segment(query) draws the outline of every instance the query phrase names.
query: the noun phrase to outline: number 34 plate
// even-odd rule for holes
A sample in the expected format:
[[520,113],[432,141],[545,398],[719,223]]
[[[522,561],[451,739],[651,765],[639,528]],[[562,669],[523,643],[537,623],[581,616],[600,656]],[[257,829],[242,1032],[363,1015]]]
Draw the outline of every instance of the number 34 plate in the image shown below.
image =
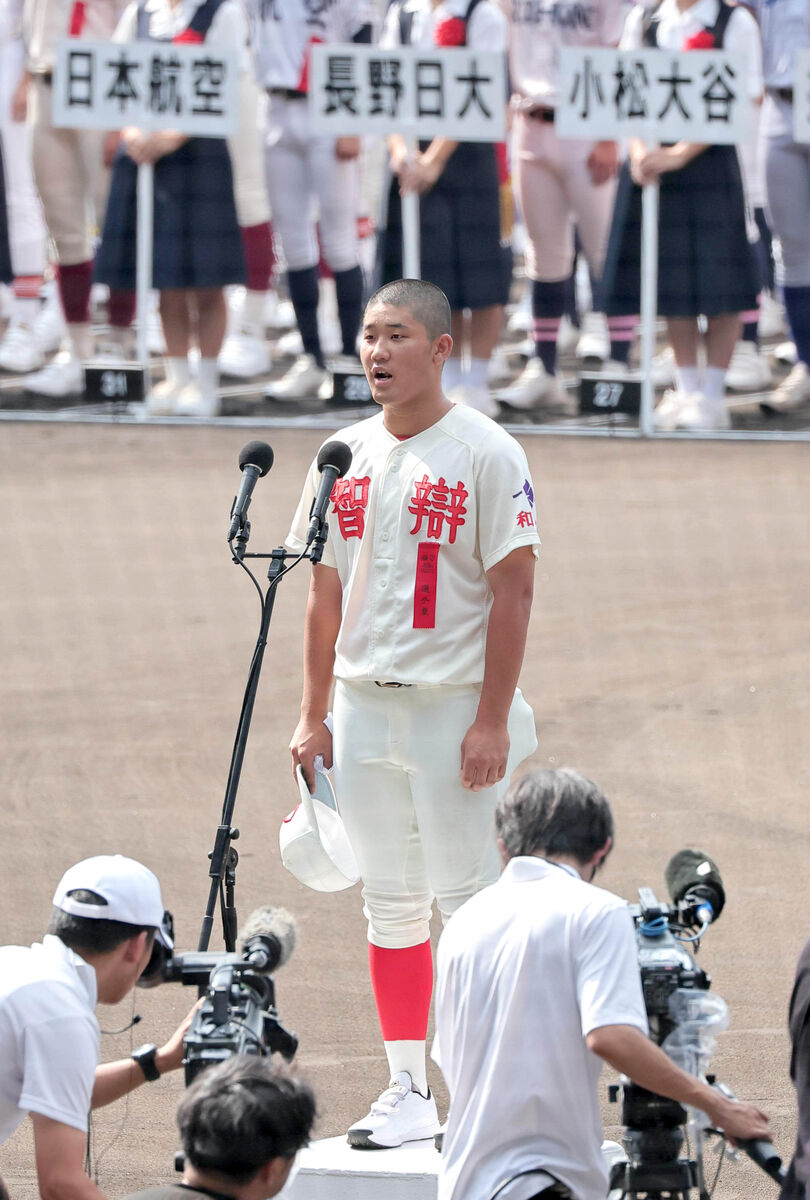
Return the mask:
[[613,376],[583,373],[580,379],[580,414],[605,416],[616,413],[620,413],[631,416],[638,416],[640,412],[641,390],[641,381],[637,375]]

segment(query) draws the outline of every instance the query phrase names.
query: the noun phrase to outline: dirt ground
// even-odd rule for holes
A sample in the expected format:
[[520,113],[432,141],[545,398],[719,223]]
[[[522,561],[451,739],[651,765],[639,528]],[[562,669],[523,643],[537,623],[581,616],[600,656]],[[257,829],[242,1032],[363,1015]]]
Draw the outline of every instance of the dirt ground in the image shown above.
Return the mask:
[[[730,1006],[731,1021],[713,1065],[737,1094],[755,1100],[772,1116],[776,1144],[788,1156],[796,1133],[785,1021],[794,964],[808,933],[808,590],[810,586],[810,472],[802,444],[647,443],[542,438],[524,442],[534,474],[544,541],[522,688],[536,712],[540,745],[534,763],[575,766],[598,779],[614,802],[619,840],[602,882],[629,899],[645,883],[664,896],[663,870],[672,852],[690,843],[710,851],[721,867],[729,896],[725,913],[705,939],[699,959]],[[255,590],[230,560],[224,539],[244,430],[4,424],[0,430],[0,656],[0,787],[3,799],[2,943],[36,941],[48,919],[53,886],[66,865],[88,854],[119,851],[141,858],[156,870],[176,920],[180,948],[194,948],[208,891],[207,858],[219,817],[231,746],[259,614]],[[366,971],[365,933],[358,888],[331,897],[308,892],[281,868],[277,842],[279,821],[295,802],[286,747],[297,713],[305,566],[280,587],[235,817],[241,831],[237,902],[243,916],[262,903],[283,904],[295,914],[300,938],[295,957],[276,977],[280,1015],[301,1038],[298,1062],[318,1090],[321,1137],[341,1132],[385,1085],[386,1073]],[[171,1177],[176,1137],[172,1114],[183,1084],[179,1074],[137,1092],[94,1118],[94,1159],[100,1186],[114,1198]],[[285,430],[272,436],[277,465],[254,493],[252,550],[270,549],[283,538],[319,434]],[[100,1012],[103,1030],[119,1030],[136,1010],[144,1018],[137,1029],[101,1039],[105,1058],[125,1056],[134,1044],[165,1038],[193,999],[173,984]],[[0,1170],[16,1200],[36,1196],[28,1122],[0,1151]],[[775,1197],[777,1187],[748,1163],[727,1163],[716,1194],[723,1197]],[[605,1107],[607,1133],[617,1136],[615,1110]]]

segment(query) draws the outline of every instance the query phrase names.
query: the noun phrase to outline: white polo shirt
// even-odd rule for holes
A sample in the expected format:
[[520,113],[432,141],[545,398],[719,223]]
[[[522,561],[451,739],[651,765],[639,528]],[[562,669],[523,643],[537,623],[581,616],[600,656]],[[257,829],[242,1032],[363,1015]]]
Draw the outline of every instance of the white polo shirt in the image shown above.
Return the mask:
[[[353,458],[346,477],[337,481],[329,509],[329,535],[322,562],[337,568],[343,588],[341,625],[336,646],[335,677],[347,680],[394,681],[411,684],[478,684],[483,680],[486,633],[492,595],[485,573],[519,546],[539,546],[532,481],[523,447],[497,424],[473,409],[455,404],[435,425],[402,442],[385,429],[381,413],[341,431],[337,436],[351,447]],[[316,461],[311,467],[287,542],[296,551],[304,548],[310,508],[320,479]]]
[[96,1068],[99,1060],[100,1030],[93,1010],[98,996],[95,969],[53,936],[47,934],[41,943],[30,947],[10,946],[0,948],[0,1144],[8,1139],[29,1112],[34,1112],[80,1130],[86,1131]]
[[[588,1049],[584,1038],[594,1029],[610,1025],[629,1025],[648,1033],[632,921],[626,901],[583,881],[573,870],[530,856],[509,861],[499,881],[470,899],[449,921],[441,937],[437,953],[436,1036],[432,1053],[447,1082],[451,1101],[439,1176],[438,1200],[488,1200],[498,1187],[523,1170],[543,1168],[570,1188],[578,1200],[605,1200],[608,1176],[600,1152],[603,1137],[597,1088],[602,1061]],[[534,1195],[540,1185],[535,1177],[503,1193],[513,1199]]]

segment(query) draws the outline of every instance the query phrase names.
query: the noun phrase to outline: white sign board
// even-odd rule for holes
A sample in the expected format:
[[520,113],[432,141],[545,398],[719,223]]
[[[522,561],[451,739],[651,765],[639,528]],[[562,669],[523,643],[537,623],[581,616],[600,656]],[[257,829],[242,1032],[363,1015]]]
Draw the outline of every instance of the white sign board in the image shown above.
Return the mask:
[[801,143],[810,143],[810,50],[801,50],[796,53],[794,69],[793,122],[793,136],[795,141]]
[[312,49],[309,78],[309,103],[313,129],[320,133],[336,135],[371,133],[385,135],[393,132],[428,139],[439,135],[466,141],[501,141],[506,133],[505,115],[507,92],[505,56],[501,53],[460,48],[429,50],[402,46],[389,50],[363,45],[314,45]]
[[225,137],[235,132],[238,121],[238,65],[235,57],[206,46],[142,40],[130,43],[117,43],[65,38],[58,43],[53,82],[53,125],[59,127],[116,130],[128,125],[148,130],[173,130],[187,135]]
[[721,51],[695,50],[674,53],[659,49],[630,50],[570,48],[560,50],[560,81],[555,123],[558,135],[565,138],[614,139],[633,136],[656,142],[673,143],[683,139],[698,143],[731,144],[746,140],[750,105],[747,94],[744,60]]

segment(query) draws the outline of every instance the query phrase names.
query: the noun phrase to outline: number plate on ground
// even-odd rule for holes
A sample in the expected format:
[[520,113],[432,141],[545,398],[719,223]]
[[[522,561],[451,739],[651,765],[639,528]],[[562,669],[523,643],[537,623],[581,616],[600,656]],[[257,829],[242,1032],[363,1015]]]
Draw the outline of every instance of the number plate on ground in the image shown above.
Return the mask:
[[621,413],[632,416],[638,416],[640,412],[641,392],[641,381],[636,375],[620,376],[603,376],[596,373],[583,373],[580,378],[579,393],[581,414],[596,415],[609,415],[615,413]]
[[133,364],[112,364],[106,365],[88,365],[85,369],[85,387],[86,399],[90,402],[100,403],[142,401],[145,395],[144,376],[143,368]]

